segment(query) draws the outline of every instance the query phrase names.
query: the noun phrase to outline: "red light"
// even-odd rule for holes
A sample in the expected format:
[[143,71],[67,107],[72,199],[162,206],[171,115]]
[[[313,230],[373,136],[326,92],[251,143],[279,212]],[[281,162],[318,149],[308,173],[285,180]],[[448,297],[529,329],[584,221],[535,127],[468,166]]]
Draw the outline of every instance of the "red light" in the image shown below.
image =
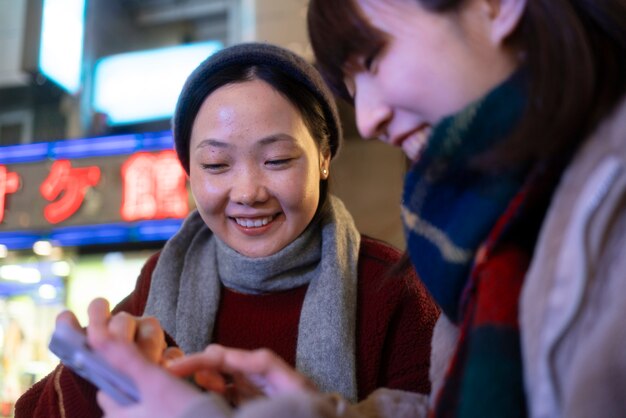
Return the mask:
[[6,195],[13,193],[17,191],[19,187],[20,179],[17,173],[13,172],[9,172],[5,166],[0,166],[0,222],[2,222],[4,218],[5,208],[5,203]]
[[189,211],[188,207],[186,183],[186,176],[173,150],[168,150],[157,154],[145,153],[137,153],[130,157],[122,166],[123,194],[121,216],[125,221],[134,221],[144,219],[183,218]]
[[100,179],[100,169],[96,166],[77,168],[72,168],[69,160],[59,160],[54,162],[48,176],[40,186],[40,193],[47,200],[53,202],[44,207],[44,217],[49,222],[55,224],[67,219],[79,209],[83,201],[88,188],[96,185]]

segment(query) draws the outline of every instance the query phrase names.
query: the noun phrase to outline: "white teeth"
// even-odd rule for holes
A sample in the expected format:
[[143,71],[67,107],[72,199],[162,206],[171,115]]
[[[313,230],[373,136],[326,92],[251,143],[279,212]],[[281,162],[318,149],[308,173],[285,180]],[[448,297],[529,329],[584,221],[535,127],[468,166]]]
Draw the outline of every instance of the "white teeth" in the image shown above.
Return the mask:
[[241,226],[248,228],[259,227],[266,225],[270,222],[272,221],[273,217],[269,216],[271,217],[259,218],[255,219],[245,218],[235,218],[236,223],[240,225]]
[[432,128],[428,127],[423,129],[422,129],[409,137],[402,144],[402,149],[411,161],[416,161],[421,153],[425,146],[429,136]]

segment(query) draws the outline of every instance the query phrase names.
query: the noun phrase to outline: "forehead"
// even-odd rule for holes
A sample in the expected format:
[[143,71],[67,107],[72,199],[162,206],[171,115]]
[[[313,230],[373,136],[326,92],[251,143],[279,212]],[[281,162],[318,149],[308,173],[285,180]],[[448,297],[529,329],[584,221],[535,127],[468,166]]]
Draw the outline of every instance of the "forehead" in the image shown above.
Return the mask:
[[371,27],[380,31],[388,35],[401,31],[409,30],[417,23],[415,18],[421,18],[430,16],[434,17],[436,13],[427,11],[421,4],[419,0],[354,0],[362,17]]
[[[309,135],[301,115],[294,105],[266,82],[259,80],[252,80],[239,83],[228,84],[217,89],[205,99],[194,121],[191,140],[196,143],[210,138],[220,141],[253,141],[257,142],[264,138],[278,136],[284,134],[294,138],[297,142],[304,141]],[[271,142],[265,141],[264,144],[275,143],[282,143],[285,141]]]
[[265,122],[265,124],[288,124],[301,121],[302,117],[294,105],[279,92],[262,80],[252,80],[243,82],[228,84],[217,89],[206,98],[197,115],[194,125],[204,120],[208,120],[213,124],[233,123],[238,125]]

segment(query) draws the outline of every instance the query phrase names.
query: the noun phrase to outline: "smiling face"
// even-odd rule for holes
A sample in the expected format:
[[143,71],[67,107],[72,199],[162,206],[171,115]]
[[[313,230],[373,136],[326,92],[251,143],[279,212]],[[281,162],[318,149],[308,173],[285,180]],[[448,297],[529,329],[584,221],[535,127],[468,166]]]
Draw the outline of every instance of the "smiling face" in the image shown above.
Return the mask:
[[416,160],[424,146],[431,127],[444,117],[455,113],[481,97],[511,74],[517,65],[512,53],[502,46],[502,37],[494,31],[493,21],[485,1],[471,0],[453,12],[435,12],[424,9],[417,0],[354,0],[367,24],[387,35],[383,47],[371,56],[351,57],[346,66],[346,87],[354,99],[358,129],[364,137],[376,137],[392,145],[401,147],[410,159]]
[[223,86],[211,93],[204,101],[194,121],[190,143],[190,185],[199,213],[209,228],[224,242],[239,253],[251,257],[261,257],[274,254],[290,243],[302,233],[315,215],[320,197],[320,180],[327,177],[330,157],[322,155],[298,111],[287,99],[262,80],[253,80]]

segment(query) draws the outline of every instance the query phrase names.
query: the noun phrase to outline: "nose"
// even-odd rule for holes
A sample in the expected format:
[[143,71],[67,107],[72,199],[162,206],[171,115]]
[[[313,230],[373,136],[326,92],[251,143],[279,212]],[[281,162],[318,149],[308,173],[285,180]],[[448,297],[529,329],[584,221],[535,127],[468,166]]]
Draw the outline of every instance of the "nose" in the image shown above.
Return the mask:
[[253,206],[257,204],[262,203],[268,200],[269,194],[264,175],[256,170],[248,168],[243,170],[242,170],[234,177],[231,189],[231,201],[240,205]]
[[385,102],[377,87],[372,81],[368,80],[368,74],[356,75],[354,80],[355,86],[355,94],[354,101],[357,127],[361,135],[365,138],[378,138],[384,141],[384,139],[387,134],[387,128],[392,118],[392,110]]

